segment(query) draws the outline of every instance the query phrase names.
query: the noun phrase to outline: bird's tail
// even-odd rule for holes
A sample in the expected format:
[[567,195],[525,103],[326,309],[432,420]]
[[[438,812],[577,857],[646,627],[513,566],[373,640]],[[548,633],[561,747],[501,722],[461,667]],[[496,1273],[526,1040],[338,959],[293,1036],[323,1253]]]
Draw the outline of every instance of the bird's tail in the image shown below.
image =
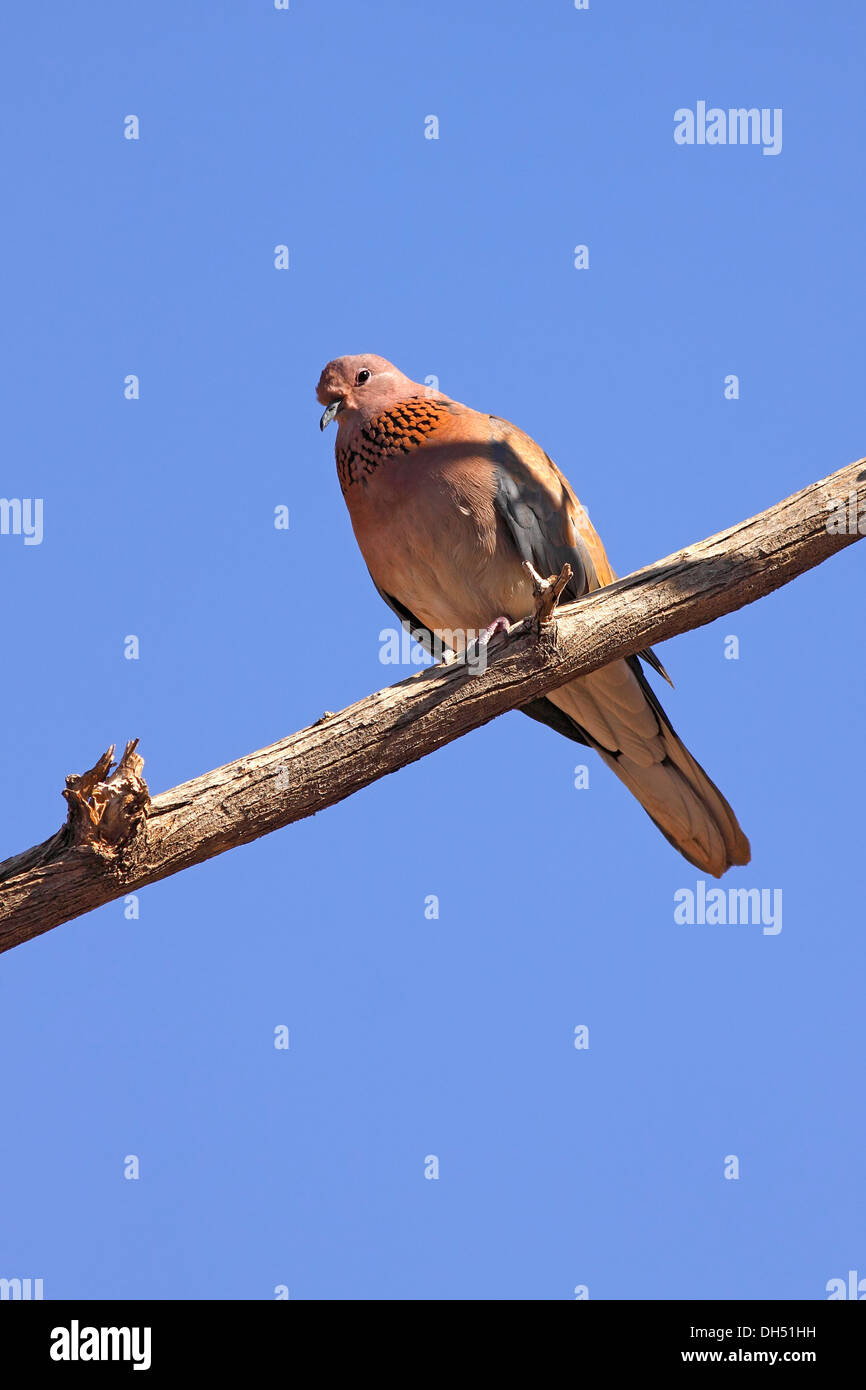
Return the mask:
[[[545,702],[537,701],[527,712],[567,734],[566,720],[572,727],[571,736],[596,748],[603,759],[636,797],[662,833],[687,860],[706,873],[719,877],[731,866],[749,863],[750,846],[729,803],[677,736],[636,659],[618,661],[550,693]],[[545,717],[541,704],[556,706]]]

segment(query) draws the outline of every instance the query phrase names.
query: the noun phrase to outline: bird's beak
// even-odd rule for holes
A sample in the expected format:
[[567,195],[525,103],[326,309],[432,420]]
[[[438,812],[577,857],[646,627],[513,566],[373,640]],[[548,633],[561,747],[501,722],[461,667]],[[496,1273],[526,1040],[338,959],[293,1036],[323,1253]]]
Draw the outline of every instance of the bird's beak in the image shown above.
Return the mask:
[[320,419],[320,430],[323,431],[335,417],[343,404],[343,398],[338,398],[327,406]]

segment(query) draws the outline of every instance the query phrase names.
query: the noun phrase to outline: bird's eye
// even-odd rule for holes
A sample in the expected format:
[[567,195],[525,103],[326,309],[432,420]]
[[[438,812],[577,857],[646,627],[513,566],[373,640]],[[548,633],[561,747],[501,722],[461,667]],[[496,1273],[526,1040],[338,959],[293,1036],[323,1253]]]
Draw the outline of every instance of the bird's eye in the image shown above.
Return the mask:
[[363,385],[369,380],[371,373],[368,369],[362,369],[357,373],[355,385]]

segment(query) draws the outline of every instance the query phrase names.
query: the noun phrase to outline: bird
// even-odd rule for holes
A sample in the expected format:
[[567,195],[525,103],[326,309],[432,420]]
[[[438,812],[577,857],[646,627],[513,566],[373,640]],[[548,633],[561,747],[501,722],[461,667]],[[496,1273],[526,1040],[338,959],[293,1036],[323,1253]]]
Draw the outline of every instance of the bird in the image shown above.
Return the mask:
[[[453,634],[481,634],[482,640],[535,612],[536,592],[532,575],[559,575],[567,562],[572,571],[561,598],[573,601],[616,580],[601,540],[563,473],[533,439],[504,418],[471,408],[412,379],[379,354],[356,354],[337,357],[323,368],[316,390],[322,431],[336,419],[335,457],[339,482],[362,558],[381,597],[430,651],[437,638],[465,652],[470,642]],[[750,845],[725,797],[679,739],[647,679],[640,659],[670,680],[655,653],[648,650],[575,679],[522,706],[522,712],[568,738],[594,749],[637,799],[669,843],[698,869],[718,878],[731,867],[750,861]]]

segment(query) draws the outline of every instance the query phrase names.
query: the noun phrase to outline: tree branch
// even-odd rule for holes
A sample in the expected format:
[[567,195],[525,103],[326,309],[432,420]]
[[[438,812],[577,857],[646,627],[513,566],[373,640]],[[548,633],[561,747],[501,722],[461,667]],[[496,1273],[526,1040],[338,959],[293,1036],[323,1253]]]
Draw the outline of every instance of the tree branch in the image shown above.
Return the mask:
[[51,839],[0,864],[0,950],[5,950],[114,899],[317,812],[507,711],[612,661],[709,622],[770,593],[866,533],[866,459],[861,459],[755,516],[548,615],[552,592],[564,577],[535,578],[540,612],[491,642],[485,671],[459,661],[424,670],[266,748],[150,799],[135,742],[128,744],[116,770],[111,774],[112,747],[88,774],[67,778],[68,821]]

